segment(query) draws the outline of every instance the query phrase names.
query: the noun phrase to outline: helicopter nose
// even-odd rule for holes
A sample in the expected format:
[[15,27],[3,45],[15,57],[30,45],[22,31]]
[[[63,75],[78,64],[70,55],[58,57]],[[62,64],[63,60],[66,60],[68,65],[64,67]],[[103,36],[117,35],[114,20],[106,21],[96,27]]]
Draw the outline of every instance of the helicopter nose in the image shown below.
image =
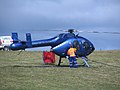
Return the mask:
[[95,49],[96,48],[92,45],[90,53],[92,53]]
[[95,47],[93,45],[92,51],[96,50],[95,49]]

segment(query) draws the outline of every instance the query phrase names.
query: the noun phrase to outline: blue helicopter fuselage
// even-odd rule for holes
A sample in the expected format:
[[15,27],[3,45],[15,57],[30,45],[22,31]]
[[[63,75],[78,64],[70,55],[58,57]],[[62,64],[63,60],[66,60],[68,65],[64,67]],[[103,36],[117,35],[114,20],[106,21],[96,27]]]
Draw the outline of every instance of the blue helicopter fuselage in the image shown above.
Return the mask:
[[70,47],[70,44],[72,44],[74,48],[78,49],[76,51],[77,56],[79,57],[86,56],[93,52],[95,48],[94,47],[92,43],[88,40],[87,39],[74,34],[75,33],[63,33],[61,34],[60,34],[57,36],[49,39],[39,40],[32,41],[31,39],[31,35],[29,34],[27,35],[26,33],[27,39],[26,37],[26,41],[22,41],[18,40],[18,36],[16,35],[12,35],[13,40],[13,44],[10,45],[10,49],[15,50],[23,50],[27,48],[42,47],[47,46],[51,46],[52,51],[59,56],[64,57],[68,56],[67,55],[67,52]]

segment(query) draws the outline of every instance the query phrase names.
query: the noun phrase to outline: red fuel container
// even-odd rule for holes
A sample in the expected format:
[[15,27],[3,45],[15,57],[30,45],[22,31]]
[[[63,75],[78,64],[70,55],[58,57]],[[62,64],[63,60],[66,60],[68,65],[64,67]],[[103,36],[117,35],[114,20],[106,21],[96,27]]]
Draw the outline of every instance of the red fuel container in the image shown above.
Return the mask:
[[53,52],[43,51],[43,60],[45,64],[51,64],[55,63],[55,54]]

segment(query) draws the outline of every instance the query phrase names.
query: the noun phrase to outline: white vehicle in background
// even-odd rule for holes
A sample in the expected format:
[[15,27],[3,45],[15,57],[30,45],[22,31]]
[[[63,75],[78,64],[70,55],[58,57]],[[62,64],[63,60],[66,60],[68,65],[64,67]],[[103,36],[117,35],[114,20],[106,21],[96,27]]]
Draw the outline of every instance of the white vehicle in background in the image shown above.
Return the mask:
[[10,49],[9,48],[11,43],[12,45],[13,41],[13,40],[11,36],[0,36],[0,50],[1,50],[9,51]]

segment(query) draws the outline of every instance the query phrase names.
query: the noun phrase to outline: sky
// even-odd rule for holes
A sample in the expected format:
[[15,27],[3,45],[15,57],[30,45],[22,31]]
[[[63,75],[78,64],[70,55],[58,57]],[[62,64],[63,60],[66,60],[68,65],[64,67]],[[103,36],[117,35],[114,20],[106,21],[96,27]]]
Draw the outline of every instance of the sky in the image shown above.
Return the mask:
[[[24,34],[29,31],[32,35],[32,39],[43,39],[53,37],[58,34],[61,33],[59,30],[65,30],[72,28],[74,29],[86,31],[98,31],[105,32],[103,31],[116,32],[120,32],[120,0],[0,0],[0,35],[11,35],[12,32],[18,32],[21,39],[24,39]],[[80,33],[80,35],[90,40],[95,46],[97,50],[102,49],[107,50],[120,49],[120,33],[119,35],[107,34],[96,34]],[[51,32],[51,30],[58,30],[57,32]]]

